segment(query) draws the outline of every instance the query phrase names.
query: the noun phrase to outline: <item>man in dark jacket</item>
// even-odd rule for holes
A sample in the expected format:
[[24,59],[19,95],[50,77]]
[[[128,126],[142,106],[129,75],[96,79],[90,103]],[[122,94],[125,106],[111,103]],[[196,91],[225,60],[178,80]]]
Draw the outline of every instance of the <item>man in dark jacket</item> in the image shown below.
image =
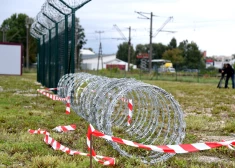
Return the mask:
[[226,74],[227,74],[225,82],[225,88],[228,88],[228,82],[230,77],[231,77],[232,83],[232,88],[234,88],[235,87],[234,82],[234,70],[230,64],[226,64],[225,73]]
[[224,64],[222,69],[219,69],[219,73],[221,73],[221,77],[219,82],[217,86],[217,88],[221,88],[221,83],[222,85],[223,80],[225,80],[225,72],[226,64]]

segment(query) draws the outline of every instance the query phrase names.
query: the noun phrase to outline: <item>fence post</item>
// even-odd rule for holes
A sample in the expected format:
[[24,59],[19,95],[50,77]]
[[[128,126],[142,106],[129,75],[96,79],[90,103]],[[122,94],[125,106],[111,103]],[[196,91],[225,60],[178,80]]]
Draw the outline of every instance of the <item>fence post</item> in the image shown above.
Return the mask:
[[37,41],[37,82],[41,82],[40,75],[40,69],[41,71],[40,64],[40,38],[38,38]]
[[49,70],[48,74],[49,78],[48,81],[49,79],[49,83],[48,87],[51,88],[52,86],[52,78],[53,80],[52,76],[52,72],[51,68],[52,70],[51,63],[52,51],[51,36],[51,29],[49,29],[49,41],[48,44],[49,50],[48,54],[49,52],[48,57],[48,72]]
[[55,72],[58,72],[56,73],[55,74],[55,83],[56,85],[59,81],[60,75],[60,71],[59,67],[60,68],[59,64],[59,60],[58,58],[59,54],[58,50],[59,50],[58,40],[59,42],[58,31],[58,23],[56,23],[55,26],[56,30],[55,41]]
[[71,32],[72,30],[71,45],[70,55],[68,69],[68,73],[74,73],[75,65],[74,67],[74,62],[75,46],[75,9],[72,9],[72,25]]
[[46,52],[45,47],[45,35],[43,35],[43,45],[42,43],[43,47],[42,45],[43,50],[43,54],[42,65],[42,77],[43,81],[42,79],[42,85],[46,86],[45,85],[45,56]]
[[63,74],[69,73],[68,72],[68,51],[69,53],[68,48],[69,44],[68,37],[68,15],[65,15],[65,32],[64,30],[65,34],[65,40],[64,38],[65,42],[64,40],[65,44],[65,48],[64,59],[65,62],[64,63],[64,73]]
[[178,73],[177,67],[177,63],[176,65],[176,69],[175,67],[176,75],[176,82],[178,79],[177,80],[178,75],[177,77],[178,74],[177,71]]

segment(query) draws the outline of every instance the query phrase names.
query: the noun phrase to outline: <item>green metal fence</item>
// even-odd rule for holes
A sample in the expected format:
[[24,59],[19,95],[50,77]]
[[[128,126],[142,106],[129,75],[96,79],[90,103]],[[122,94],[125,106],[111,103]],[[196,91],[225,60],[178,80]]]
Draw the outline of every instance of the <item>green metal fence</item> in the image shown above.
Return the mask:
[[38,44],[37,67],[37,81],[43,85],[51,88],[56,87],[59,80],[62,76],[68,73],[75,73],[75,33],[76,25],[75,12],[86,4],[92,0],[85,0],[81,1],[77,0],[72,1],[68,0],[47,0],[43,5],[41,10],[38,14],[35,21],[31,26],[30,32],[32,36],[38,39]]

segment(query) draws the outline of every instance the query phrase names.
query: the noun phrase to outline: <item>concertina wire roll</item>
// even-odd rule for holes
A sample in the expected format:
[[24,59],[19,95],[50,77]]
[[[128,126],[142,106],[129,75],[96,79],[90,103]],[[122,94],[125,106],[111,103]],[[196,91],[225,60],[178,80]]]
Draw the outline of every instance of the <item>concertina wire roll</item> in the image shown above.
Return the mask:
[[[168,145],[181,144],[185,136],[185,131],[186,125],[184,121],[183,113],[178,102],[174,99],[172,95],[168,93],[162,88],[129,78],[109,78],[101,76],[97,76],[86,73],[76,73],[74,74],[66,74],[58,81],[58,96],[65,98],[65,97],[70,96],[70,106],[77,114],[96,127],[100,131],[107,135],[113,136],[136,142],[143,144],[154,145]],[[130,147],[125,145],[119,145],[113,141],[108,141],[109,144],[122,155],[130,157],[140,158],[142,162],[149,164],[153,164],[157,162],[164,161],[175,155],[170,153],[163,153]],[[133,107],[131,121],[130,125],[127,124],[128,116],[128,100],[132,100]]]

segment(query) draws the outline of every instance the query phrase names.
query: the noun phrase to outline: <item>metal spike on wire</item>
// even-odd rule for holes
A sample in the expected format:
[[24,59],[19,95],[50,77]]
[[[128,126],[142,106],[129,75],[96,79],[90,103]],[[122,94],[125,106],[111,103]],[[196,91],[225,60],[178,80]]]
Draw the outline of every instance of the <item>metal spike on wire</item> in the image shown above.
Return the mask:
[[[174,99],[172,95],[159,87],[141,82],[134,79],[120,79],[97,76],[85,73],[79,73],[77,74],[68,74],[63,76],[58,83],[58,95],[61,97],[65,97],[70,96],[71,103],[71,107],[75,112],[97,128],[100,131],[107,135],[114,136],[121,138],[127,139],[134,142],[151,145],[160,145],[181,144],[185,136],[185,129],[186,127],[183,116],[183,112],[178,102]],[[137,150],[124,145],[119,145],[114,142],[108,141],[109,144],[122,155],[130,157],[138,157],[145,163],[155,164],[154,163],[166,160],[175,154],[162,153],[140,149]],[[127,103],[131,101],[132,107]],[[131,116],[131,122],[128,124],[130,118]],[[130,114],[130,108],[132,113]]]

